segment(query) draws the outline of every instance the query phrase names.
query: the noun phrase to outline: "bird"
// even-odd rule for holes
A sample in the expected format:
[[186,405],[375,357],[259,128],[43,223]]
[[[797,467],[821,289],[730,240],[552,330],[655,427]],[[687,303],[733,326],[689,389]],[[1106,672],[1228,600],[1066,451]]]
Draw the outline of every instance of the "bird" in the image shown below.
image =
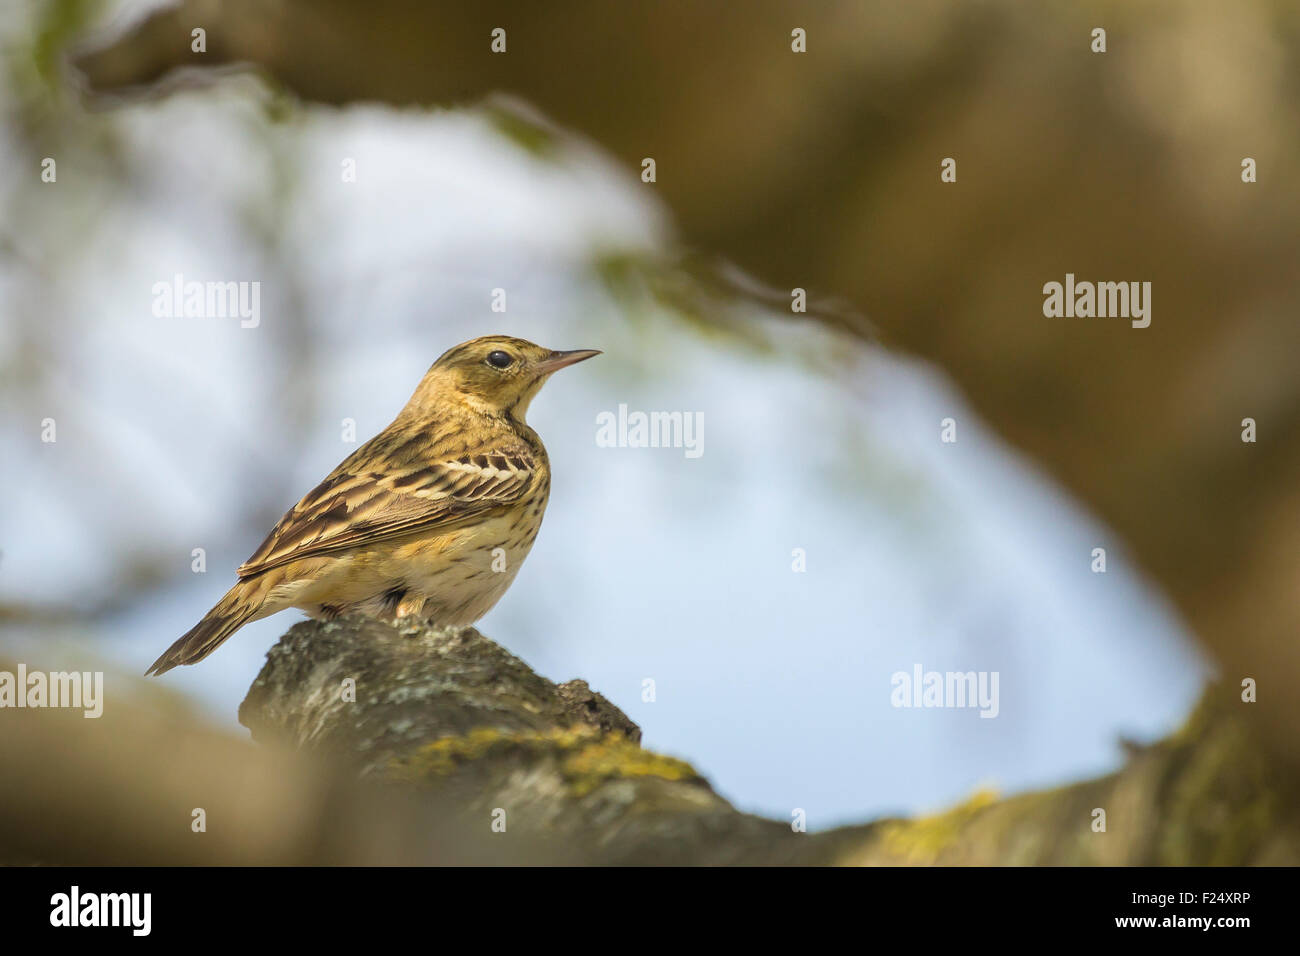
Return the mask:
[[350,612],[393,622],[407,617],[453,627],[475,623],[495,605],[512,583],[539,530],[550,489],[550,462],[540,437],[524,420],[531,401],[553,372],[602,353],[593,349],[553,351],[516,337],[489,334],[452,347],[433,363],[398,416],[377,435],[360,446],[282,517],[255,552],[237,569],[238,581],[194,627],[174,642],[145,672],[148,677],[203,660],[244,625],[292,606],[324,621]]

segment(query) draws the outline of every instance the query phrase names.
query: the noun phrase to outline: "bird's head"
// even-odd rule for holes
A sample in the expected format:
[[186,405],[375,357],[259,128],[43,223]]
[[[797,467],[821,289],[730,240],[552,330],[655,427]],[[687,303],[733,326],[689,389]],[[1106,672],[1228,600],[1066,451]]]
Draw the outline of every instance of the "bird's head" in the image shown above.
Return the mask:
[[474,339],[452,348],[442,355],[427,372],[411,402],[420,412],[429,411],[445,402],[461,402],[490,415],[508,414],[522,421],[529,404],[547,378],[555,371],[599,354],[598,350],[554,351],[519,338],[493,335]]

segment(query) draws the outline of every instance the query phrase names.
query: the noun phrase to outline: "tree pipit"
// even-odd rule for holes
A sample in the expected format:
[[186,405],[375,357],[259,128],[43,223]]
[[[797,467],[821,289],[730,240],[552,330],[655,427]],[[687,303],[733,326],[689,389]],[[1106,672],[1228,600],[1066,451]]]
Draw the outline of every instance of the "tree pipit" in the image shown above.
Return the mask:
[[539,531],[550,488],[549,458],[537,433],[523,421],[529,403],[552,372],[601,353],[596,350],[551,351],[517,338],[486,335],[450,349],[433,364],[395,421],[345,459],[329,476],[285,514],[254,554],[237,570],[239,580],[196,626],[176,641],[145,673],[156,675],[203,659],[246,623],[292,606],[325,620],[350,611],[389,620],[412,617],[450,626],[471,625],[491,609],[511,584]]

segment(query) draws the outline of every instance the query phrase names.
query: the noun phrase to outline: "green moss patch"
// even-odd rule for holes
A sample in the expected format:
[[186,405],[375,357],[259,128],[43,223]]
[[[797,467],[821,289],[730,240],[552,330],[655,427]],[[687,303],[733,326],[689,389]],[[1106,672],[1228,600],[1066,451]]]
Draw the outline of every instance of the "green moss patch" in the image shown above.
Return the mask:
[[529,762],[551,757],[575,797],[587,796],[608,781],[618,779],[657,778],[669,781],[698,781],[702,779],[688,763],[645,750],[620,733],[602,734],[591,728],[567,728],[537,733],[510,733],[490,728],[479,728],[460,736],[441,738],[424,745],[407,758],[394,760],[390,768],[390,777],[404,782],[419,783],[451,775],[478,762],[523,758]]

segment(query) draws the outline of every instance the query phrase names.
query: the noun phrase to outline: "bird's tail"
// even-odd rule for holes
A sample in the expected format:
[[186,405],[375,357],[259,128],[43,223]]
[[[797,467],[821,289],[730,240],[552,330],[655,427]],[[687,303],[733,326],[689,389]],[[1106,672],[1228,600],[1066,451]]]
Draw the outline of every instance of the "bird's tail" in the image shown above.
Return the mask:
[[263,605],[250,591],[245,582],[237,584],[203,617],[201,621],[172,644],[145,672],[145,676],[158,676],[179,665],[193,664],[208,656],[238,629],[254,617]]

